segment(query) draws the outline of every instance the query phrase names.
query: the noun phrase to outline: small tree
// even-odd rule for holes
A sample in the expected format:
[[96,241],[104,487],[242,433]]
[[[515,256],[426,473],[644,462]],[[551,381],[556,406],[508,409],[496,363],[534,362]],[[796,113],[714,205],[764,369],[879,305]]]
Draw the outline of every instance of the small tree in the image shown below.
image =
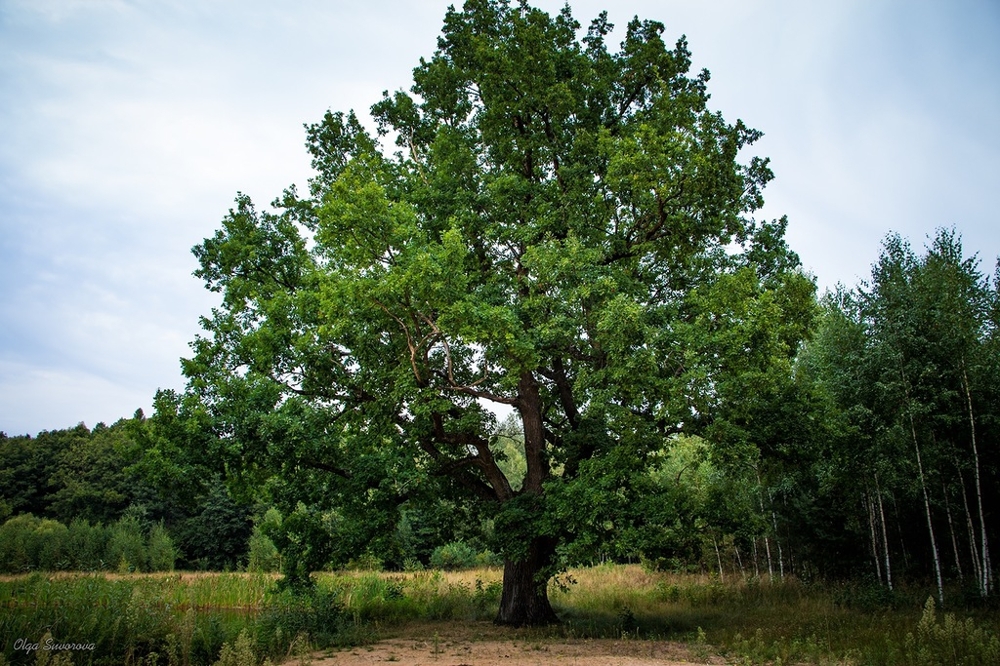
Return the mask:
[[[220,453],[244,462],[243,470],[278,470],[309,498],[354,508],[338,514],[367,516],[358,534],[396,524],[393,508],[444,492],[460,493],[493,519],[498,549],[506,560],[498,623],[520,625],[556,621],[545,591],[550,577],[570,560],[573,542],[599,543],[631,520],[632,485],[672,434],[700,429],[741,372],[792,355],[808,325],[814,289],[783,242],[785,222],[760,223],[749,216],[762,205],[761,190],[772,176],[766,159],[736,159],[761,134],[708,109],[708,71],[689,77],[690,55],[684,38],[668,49],[660,22],[632,20],[616,53],[604,43],[613,26],[602,13],[578,41],[579,26],[568,8],[556,15],[498,0],[469,0],[462,10],[448,10],[436,54],[415,68],[412,91],[389,94],[371,108],[381,137],[394,137],[398,151],[388,156],[353,114],[329,113],[307,133],[316,174],[307,199],[289,189],[272,213],[258,213],[243,195],[216,235],[194,249],[208,288],[223,295],[184,366],[191,388],[214,417]],[[497,424],[489,403],[514,410],[523,437],[524,479],[515,489],[493,451]]]

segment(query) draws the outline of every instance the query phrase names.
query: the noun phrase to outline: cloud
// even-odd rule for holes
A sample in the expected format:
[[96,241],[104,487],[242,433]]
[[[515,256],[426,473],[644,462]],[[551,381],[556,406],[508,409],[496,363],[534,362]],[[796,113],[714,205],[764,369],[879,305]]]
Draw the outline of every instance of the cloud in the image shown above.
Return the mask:
[[[310,174],[302,124],[319,121],[325,109],[365,111],[384,91],[406,88],[419,57],[432,55],[448,2],[300,2],[140,0],[9,0],[0,5],[0,355],[0,431],[17,432],[112,420],[150,403],[156,387],[182,387],[177,363],[214,300],[190,274],[196,266],[189,249],[214,232],[237,191],[247,192],[262,208],[292,182],[303,186]],[[1000,252],[1000,238],[989,194],[999,180],[1000,134],[989,130],[1000,113],[1000,9],[989,1],[915,6],[908,3],[692,2],[624,0],[608,10],[618,41],[632,15],[664,21],[668,43],[687,33],[696,69],[711,69],[712,107],[766,132],[753,153],[771,157],[777,178],[765,192],[767,217],[790,216],[789,241],[824,286],[857,281],[877,257],[879,240],[891,229],[909,235],[917,247],[936,226],[956,224],[970,249],[981,249],[987,262]],[[596,0],[579,0],[572,9],[584,27],[607,5]],[[550,13],[562,9],[563,0],[539,2]]]

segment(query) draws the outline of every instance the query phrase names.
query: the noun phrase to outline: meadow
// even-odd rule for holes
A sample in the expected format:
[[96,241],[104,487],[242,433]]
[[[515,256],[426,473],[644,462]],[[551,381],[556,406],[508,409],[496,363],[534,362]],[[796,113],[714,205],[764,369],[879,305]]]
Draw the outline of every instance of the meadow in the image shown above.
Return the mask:
[[[461,626],[470,640],[489,633],[501,591],[499,568],[485,568],[458,572],[427,571],[396,573],[354,571],[316,574],[316,592],[305,596],[278,590],[274,575],[239,573],[87,574],[33,574],[0,579],[0,641],[3,647],[2,664],[107,664],[244,666],[269,661],[304,663],[340,649],[414,634],[445,633]],[[571,571],[554,581],[549,595],[563,622],[553,627],[517,630],[506,635],[548,646],[582,638],[677,642],[689,660],[745,664],[1000,664],[1000,613],[993,607],[936,610],[926,588],[902,588],[890,594],[875,586],[807,584],[797,580],[721,579],[715,576],[650,571],[637,565],[608,565]],[[46,640],[52,646],[72,649],[45,650]]]

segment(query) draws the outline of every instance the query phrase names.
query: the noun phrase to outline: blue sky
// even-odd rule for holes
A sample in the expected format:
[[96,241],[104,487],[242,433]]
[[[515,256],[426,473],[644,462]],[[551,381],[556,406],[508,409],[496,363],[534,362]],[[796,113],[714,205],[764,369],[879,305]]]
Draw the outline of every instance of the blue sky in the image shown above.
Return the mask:
[[[193,276],[192,246],[213,233],[239,190],[263,206],[293,182],[304,186],[310,174],[302,124],[319,120],[326,109],[365,111],[384,91],[407,87],[418,58],[432,54],[448,2],[335,1],[181,0],[1,0],[0,5],[0,430],[12,435],[116,420],[148,407],[157,388],[184,388],[178,363],[215,300]],[[633,15],[664,21],[668,42],[686,33],[697,69],[710,69],[712,103],[731,123],[739,117],[766,134],[752,152],[771,157],[776,178],[766,191],[765,217],[790,216],[789,241],[822,288],[865,278],[887,232],[899,231],[919,249],[937,227],[954,225],[991,274],[1000,250],[1000,233],[995,204],[1000,180],[1000,3],[990,0],[943,2],[744,2],[619,0],[613,4],[589,0],[570,3],[584,27],[604,8],[622,29]],[[556,12],[563,3],[542,1],[537,5]]]

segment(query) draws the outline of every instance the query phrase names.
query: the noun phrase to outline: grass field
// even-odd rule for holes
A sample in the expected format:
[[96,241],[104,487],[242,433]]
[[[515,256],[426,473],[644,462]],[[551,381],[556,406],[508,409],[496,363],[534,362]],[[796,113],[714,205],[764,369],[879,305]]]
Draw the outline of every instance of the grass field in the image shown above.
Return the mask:
[[[7,663],[140,664],[244,664],[269,658],[275,662],[319,648],[368,644],[413,633],[426,635],[429,627],[489,627],[500,597],[500,569],[478,569],[473,571],[393,573],[353,572],[316,574],[317,592],[309,597],[276,591],[274,576],[237,573],[124,575],[38,574],[0,579],[0,638]],[[672,641],[686,644],[693,658],[722,658],[726,663],[899,664],[1000,664],[1000,613],[988,607],[940,612],[926,604],[928,589],[911,588],[888,594],[876,587],[805,585],[797,581],[721,580],[715,577],[652,572],[631,564],[573,570],[554,582],[549,596],[563,622],[559,626],[521,631],[515,635],[547,645],[582,639],[612,639],[634,641]],[[57,646],[71,644],[72,650],[45,651],[45,639]]]

